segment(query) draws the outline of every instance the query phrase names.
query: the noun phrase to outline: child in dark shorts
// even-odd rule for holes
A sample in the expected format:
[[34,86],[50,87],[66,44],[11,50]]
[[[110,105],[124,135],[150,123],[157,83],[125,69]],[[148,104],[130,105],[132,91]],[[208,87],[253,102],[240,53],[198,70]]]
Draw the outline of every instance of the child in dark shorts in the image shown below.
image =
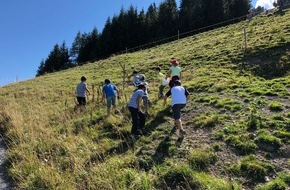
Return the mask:
[[189,97],[189,93],[187,89],[181,86],[181,82],[179,80],[175,80],[173,83],[174,86],[165,94],[164,99],[164,105],[166,105],[167,99],[170,95],[172,97],[172,101],[171,103],[173,114],[174,120],[175,118],[175,123],[177,127],[176,133],[178,137],[184,137],[182,136],[186,133],[185,132],[182,125],[181,116],[181,111],[186,105],[187,100]]
[[90,93],[87,87],[86,80],[87,80],[85,76],[82,76],[81,78],[81,82],[77,85],[76,90],[76,97],[78,102],[78,106],[85,106],[86,104],[86,93],[90,94]]
[[176,76],[173,76],[169,82],[169,84],[170,90],[174,85],[174,81],[180,80],[180,77],[178,75],[174,75]]

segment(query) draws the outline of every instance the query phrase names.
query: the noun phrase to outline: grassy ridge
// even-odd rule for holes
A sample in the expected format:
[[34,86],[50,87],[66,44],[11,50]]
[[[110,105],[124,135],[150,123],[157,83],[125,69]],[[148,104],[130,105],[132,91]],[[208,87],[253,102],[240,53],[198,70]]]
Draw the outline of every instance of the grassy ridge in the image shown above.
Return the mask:
[[[0,89],[0,128],[5,134],[5,138],[9,148],[9,172],[19,188],[26,189],[175,189],[181,188],[190,189],[285,189],[290,186],[289,165],[289,158],[286,151],[289,146],[289,135],[290,112],[289,93],[290,79],[288,72],[290,65],[290,30],[289,26],[290,12],[286,11],[283,15],[275,15],[264,17],[256,17],[251,20],[203,33],[139,52],[114,56],[108,59],[6,86]],[[157,100],[157,85],[153,83],[155,75],[152,67],[161,66],[164,72],[168,70],[170,57],[177,57],[183,70],[182,82],[191,92],[191,99],[183,114],[184,125],[188,135],[180,142],[171,131],[173,124],[169,107],[163,107],[162,102]],[[148,134],[137,141],[133,141],[128,137],[131,126],[129,114],[125,107],[134,87],[127,84],[122,86],[122,69],[120,65],[126,65],[126,74],[130,75],[133,69],[138,69],[144,72],[151,86],[149,94],[155,105],[150,111],[146,126]],[[101,83],[106,78],[110,78],[122,91],[121,100],[117,103],[121,113],[106,118],[106,106],[99,102]],[[94,95],[90,96],[88,106],[84,112],[74,112],[75,101],[74,90],[82,75],[86,75],[88,84]],[[244,34],[244,27],[247,32],[247,48],[245,51]]]

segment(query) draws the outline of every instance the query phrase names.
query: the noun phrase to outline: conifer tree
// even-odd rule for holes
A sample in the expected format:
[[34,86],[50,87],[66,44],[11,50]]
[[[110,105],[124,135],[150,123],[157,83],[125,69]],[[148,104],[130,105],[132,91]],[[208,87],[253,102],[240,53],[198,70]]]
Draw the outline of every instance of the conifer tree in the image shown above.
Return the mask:
[[145,16],[146,16],[146,25],[147,31],[146,29],[147,37],[147,42],[154,41],[156,39],[158,27],[158,11],[156,6],[155,3],[154,3],[149,6]]
[[230,19],[236,18],[242,16],[247,15],[251,7],[250,2],[250,0],[224,0],[224,11],[225,19],[229,20]]
[[146,44],[148,41],[149,43],[148,34],[148,28],[146,24],[146,18],[145,11],[142,9],[139,14],[138,16],[138,20],[137,24],[136,33],[137,38],[135,46]]
[[68,49],[65,44],[65,42],[62,42],[64,43],[60,46],[57,44],[55,45],[53,49],[48,56],[48,58],[44,61],[42,60],[37,72],[36,76],[38,76],[42,75],[46,73],[50,73],[66,69],[74,66],[71,62],[69,58],[69,53]]
[[70,56],[71,58],[73,63],[77,65],[78,63],[77,64],[77,59],[79,55],[79,53],[82,47],[84,47],[87,34],[82,34],[79,32],[78,32],[75,38],[73,44],[72,42],[72,47],[70,49]]
[[100,57],[98,58],[102,58],[105,57],[109,55],[113,52],[112,48],[113,46],[111,30],[111,26],[112,26],[110,17],[109,16],[106,22],[103,30],[100,36],[99,45]]
[[99,34],[97,28],[94,28],[91,33],[87,34],[89,35],[84,36],[83,44],[80,49],[79,52],[77,60],[79,65],[82,64],[87,61],[97,60],[100,55],[99,54]]
[[158,37],[160,38],[164,38],[172,36],[177,34],[178,26],[177,27],[178,16],[177,5],[175,1],[176,0],[165,0],[165,1],[161,3],[159,7],[158,22]]
[[223,21],[224,17],[223,0],[204,0],[203,3],[203,13],[205,16],[205,24],[202,26],[206,26],[218,23],[222,21]]
[[194,29],[193,25],[195,21],[194,20],[194,16],[193,18],[194,12],[194,5],[195,1],[193,0],[181,0],[180,6],[179,17],[179,27],[181,32],[186,32]]
[[129,9],[125,14],[125,27],[123,28],[126,28],[123,34],[124,35],[126,36],[125,45],[126,47],[131,48],[139,45],[140,44],[139,40],[139,36],[138,32],[140,32],[138,26],[139,28],[138,12],[136,8],[135,8],[131,5]]

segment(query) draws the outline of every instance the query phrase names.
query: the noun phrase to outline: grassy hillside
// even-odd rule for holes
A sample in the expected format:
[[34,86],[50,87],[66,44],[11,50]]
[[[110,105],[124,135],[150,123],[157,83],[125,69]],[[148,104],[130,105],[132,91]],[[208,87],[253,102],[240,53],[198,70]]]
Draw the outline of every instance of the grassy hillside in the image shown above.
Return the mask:
[[[290,84],[290,10],[281,15],[263,16],[179,40],[153,48],[137,52],[115,56],[93,63],[6,86],[0,88],[0,129],[9,148],[7,165],[10,175],[19,189],[223,189],[288,189],[290,185],[290,162],[289,158],[290,146],[290,102],[289,98]],[[157,99],[157,85],[154,81],[154,66],[161,66],[163,73],[167,71],[172,57],[176,57],[180,61],[183,72],[182,83],[190,90],[191,98],[182,116],[187,133],[184,139],[179,140],[171,130],[174,124],[169,106],[164,107],[161,100]],[[130,116],[125,106],[134,88],[128,84],[131,79],[126,78],[126,84],[122,86],[123,71],[121,65],[125,67],[126,75],[130,75],[133,69],[142,69],[151,85],[149,93],[154,105],[149,111],[146,126],[147,134],[136,141],[130,138]],[[106,109],[104,104],[100,102],[100,89],[104,78],[109,78],[123,91],[118,104],[119,113],[106,117]],[[74,111],[75,102],[74,89],[83,74],[88,78],[87,82],[92,93],[85,111]],[[244,27],[246,29],[247,49],[245,49]]]

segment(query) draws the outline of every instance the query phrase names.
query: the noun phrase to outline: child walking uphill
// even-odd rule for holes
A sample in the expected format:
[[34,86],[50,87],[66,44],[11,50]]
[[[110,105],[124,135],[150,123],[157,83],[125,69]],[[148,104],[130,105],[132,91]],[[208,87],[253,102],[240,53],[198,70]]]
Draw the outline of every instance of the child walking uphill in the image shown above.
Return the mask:
[[110,83],[112,82],[108,79],[105,79],[105,85],[104,85],[102,90],[103,94],[102,96],[102,100],[103,102],[106,97],[107,109],[107,115],[110,115],[110,111],[112,106],[113,106],[115,110],[116,108],[116,91],[119,99],[119,89],[114,85]]
[[85,76],[82,76],[81,78],[81,82],[77,85],[76,90],[76,97],[78,102],[78,106],[82,106],[82,107],[86,105],[86,93],[90,94],[90,93],[87,87],[86,80],[87,80]]
[[174,81],[174,86],[165,94],[164,99],[164,105],[166,105],[167,99],[170,96],[172,96],[172,100],[171,104],[173,113],[173,117],[174,117],[177,128],[176,132],[177,136],[182,138],[184,136],[185,132],[182,125],[181,116],[181,111],[186,105],[187,101],[189,97],[189,93],[188,90],[181,86],[181,82],[179,80],[175,80],[177,81]]
[[145,126],[145,114],[142,112],[141,107],[141,102],[143,95],[144,97],[145,89],[146,89],[144,85],[139,85],[137,90],[133,93],[130,99],[128,106],[128,108],[131,114],[132,120],[132,125],[131,134],[136,138],[143,134],[142,131],[142,130]]
[[178,67],[179,63],[174,57],[171,62],[172,65],[171,66],[169,69],[168,74],[167,72],[167,77],[170,77],[172,80],[172,77],[177,76],[180,78],[181,78],[181,69],[179,65]]
[[148,91],[148,86],[149,88],[148,84],[145,79],[145,75],[143,74],[141,74],[139,75],[140,81],[139,80],[140,84],[145,86],[145,89],[144,96],[142,97],[145,108],[145,113],[148,114],[148,112],[149,108],[152,104],[149,98]]
[[135,70],[134,70],[132,75],[133,77],[133,84],[137,89],[137,87],[140,83],[140,79],[139,72]]
[[161,74],[161,69],[160,67],[156,67],[155,71],[156,69],[156,72],[157,76],[156,76],[160,85],[159,88],[158,98],[163,98],[164,96],[164,92],[163,94],[164,89],[169,83],[169,82],[166,78],[166,77],[162,72]]

